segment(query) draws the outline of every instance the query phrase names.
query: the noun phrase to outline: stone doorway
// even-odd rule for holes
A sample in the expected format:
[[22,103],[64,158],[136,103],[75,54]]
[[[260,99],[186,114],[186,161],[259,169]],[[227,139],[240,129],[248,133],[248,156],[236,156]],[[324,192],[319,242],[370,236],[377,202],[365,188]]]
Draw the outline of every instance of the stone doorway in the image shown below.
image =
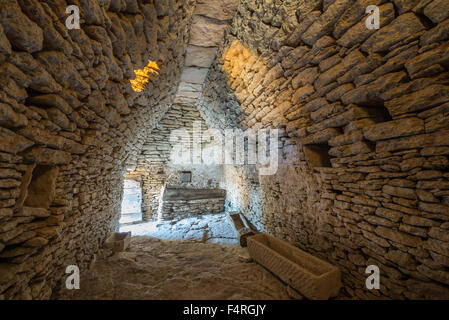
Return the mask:
[[122,225],[127,224],[142,222],[142,191],[141,182],[136,180],[130,179],[125,178],[124,183],[123,193],[123,197],[121,209],[121,215],[119,223]]

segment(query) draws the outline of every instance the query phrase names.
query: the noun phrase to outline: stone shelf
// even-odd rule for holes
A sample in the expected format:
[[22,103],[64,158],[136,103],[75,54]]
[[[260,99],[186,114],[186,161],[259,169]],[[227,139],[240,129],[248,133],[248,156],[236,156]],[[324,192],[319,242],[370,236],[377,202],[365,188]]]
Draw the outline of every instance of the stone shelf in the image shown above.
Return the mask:
[[163,201],[185,200],[189,201],[191,200],[195,200],[214,199],[225,198],[226,194],[226,190],[216,189],[202,189],[180,188],[166,188],[163,197]]

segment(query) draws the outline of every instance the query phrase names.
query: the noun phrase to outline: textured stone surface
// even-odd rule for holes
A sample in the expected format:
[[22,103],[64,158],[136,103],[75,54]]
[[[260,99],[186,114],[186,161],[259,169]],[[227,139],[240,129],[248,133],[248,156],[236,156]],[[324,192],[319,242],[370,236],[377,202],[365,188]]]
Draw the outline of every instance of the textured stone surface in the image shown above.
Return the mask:
[[239,2],[235,0],[198,0],[194,13],[199,15],[203,15],[212,18],[222,20],[229,20],[233,18],[238,6]]
[[43,30],[21,11],[19,4],[14,0],[9,1],[2,1],[0,4],[0,23],[2,24],[4,32],[9,41],[15,49],[32,53],[42,50],[44,37],[43,36]]
[[[230,209],[242,212],[259,230],[276,236],[341,268],[344,296],[361,299],[385,298],[404,299],[447,298],[449,198],[448,57],[448,12],[446,0],[401,1],[242,0],[233,15],[227,10],[229,1],[201,1],[195,10],[194,1],[79,1],[82,14],[81,30],[66,30],[64,1],[0,0],[0,299],[45,299],[64,276],[65,266],[76,263],[82,269],[88,266],[102,243],[118,224],[124,174],[128,170],[144,177],[145,218],[156,218],[161,187],[168,184],[181,185],[179,171],[185,169],[167,164],[171,148],[168,137],[171,129],[190,128],[193,121],[200,121],[204,128],[279,129],[279,163],[275,175],[262,176],[256,165],[189,168],[199,180],[189,185],[200,188],[226,188]],[[156,62],[161,72],[147,83],[140,94],[130,84],[136,70],[142,70],[150,60]],[[365,266],[372,264],[380,266],[382,277],[381,290],[365,289]],[[364,9],[367,4],[380,4],[381,30],[366,29]],[[60,171],[41,188],[43,202],[34,202],[32,189],[43,169]],[[191,68],[190,79],[180,82],[184,68]],[[210,46],[195,53],[193,43]]]
[[[66,6],[57,1],[9,0],[0,2],[0,223],[0,275],[0,296],[6,299],[48,299],[56,282],[62,279],[67,265],[75,263],[82,269],[89,264],[100,245],[115,228],[119,218],[122,179],[125,167],[139,151],[149,132],[168,109],[175,94],[181,73],[180,67],[183,63],[193,6],[190,1],[173,1],[164,9],[139,1],[129,2],[126,9],[113,3],[109,8],[103,1],[80,1],[82,22],[80,31],[65,29]],[[135,76],[133,71],[144,67],[150,59],[157,62],[161,68],[160,75],[139,94],[134,92],[129,81]],[[180,40],[167,42],[167,38]]]
[[[286,286],[270,273],[258,264],[251,262],[246,249],[235,246],[225,246],[217,244],[206,244],[191,242],[162,241],[157,239],[145,237],[137,237],[132,240],[130,251],[108,257],[106,253],[100,258],[91,271],[82,275],[86,283],[81,290],[72,293],[67,290],[62,289],[60,293],[55,295],[55,299],[130,299],[142,300],[146,299],[203,300],[249,299],[256,300],[261,299],[290,300]],[[131,288],[124,283],[133,284]],[[111,287],[107,283],[117,284]],[[167,273],[168,268],[171,272]]]
[[[447,10],[441,10],[444,1],[324,1],[322,7],[300,1],[271,3],[273,10],[268,13],[262,9],[269,1],[262,1],[260,5],[250,0],[242,2],[223,45],[219,50],[203,89],[203,104],[198,107],[208,125],[223,130],[229,128],[280,128],[280,160],[276,174],[269,176],[260,176],[256,167],[225,166],[223,171],[228,200],[232,210],[240,211],[260,230],[270,233],[330,262],[342,270],[343,292],[354,298],[369,299],[384,297],[398,299],[448,297],[444,274],[446,266],[442,258],[448,256],[448,248],[443,239],[429,239],[431,228],[437,228],[447,222],[448,188],[446,171],[448,166],[447,99]],[[378,291],[365,289],[363,269],[370,264],[377,264],[384,273],[384,283]],[[369,31],[365,25],[365,7],[370,4],[380,5],[381,29]],[[310,13],[298,21],[287,18],[303,11]]]
[[[184,84],[202,87],[209,68],[214,60],[218,47],[224,39],[224,33],[236,11],[239,3],[237,0],[214,0],[212,1],[198,1],[193,15],[189,43],[186,53],[182,82]],[[195,105],[200,100],[201,94],[197,93],[191,93],[192,90],[185,90],[181,85],[179,86],[175,102],[190,105]],[[199,92],[201,89],[193,91]]]
[[185,68],[181,76],[181,81],[183,82],[197,84],[202,84],[204,81],[206,77],[208,70],[207,68]]
[[215,47],[219,45],[223,38],[224,34],[224,30],[227,26],[227,24],[222,22],[199,15],[195,15],[192,22],[191,37],[189,43],[193,45],[205,47]]
[[187,47],[186,56],[185,67],[200,67],[209,68],[213,61],[216,55],[217,49],[213,47],[209,48],[210,47],[201,47],[191,45]]
[[[205,123],[196,107],[184,105],[173,105],[160,121],[158,125],[144,142],[141,151],[128,163],[133,166],[133,170],[129,172],[128,177],[142,182],[143,196],[143,220],[157,219],[162,200],[163,187],[189,189],[217,189],[221,176],[221,167],[216,164],[209,165],[199,164],[177,164],[172,157],[175,145],[171,137],[172,130],[182,130],[180,136],[191,139],[190,145],[193,149],[195,136],[196,137],[207,129]],[[186,216],[203,214],[212,212],[217,213],[223,212],[224,196],[209,200],[194,201],[190,203],[186,201],[165,203],[164,216],[169,219],[179,219]],[[180,174],[184,171],[191,171],[191,182],[182,182]],[[185,146],[189,143],[184,141]]]
[[340,271],[335,267],[326,262],[316,258],[298,248],[296,248],[285,242],[268,235],[256,235],[248,239],[248,250],[252,258],[267,268],[280,278],[309,299],[314,299],[325,300],[337,295],[341,286]]

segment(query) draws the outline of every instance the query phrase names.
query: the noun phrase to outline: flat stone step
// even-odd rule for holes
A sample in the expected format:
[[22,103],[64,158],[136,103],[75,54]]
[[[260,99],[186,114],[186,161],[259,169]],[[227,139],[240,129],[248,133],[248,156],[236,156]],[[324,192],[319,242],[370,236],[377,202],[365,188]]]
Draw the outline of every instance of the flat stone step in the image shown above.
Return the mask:
[[282,280],[309,299],[313,299],[324,300],[337,295],[341,286],[341,278],[340,271],[337,267],[310,254],[282,240],[267,234],[261,234],[252,236],[247,239],[249,253],[253,259],[276,275]]

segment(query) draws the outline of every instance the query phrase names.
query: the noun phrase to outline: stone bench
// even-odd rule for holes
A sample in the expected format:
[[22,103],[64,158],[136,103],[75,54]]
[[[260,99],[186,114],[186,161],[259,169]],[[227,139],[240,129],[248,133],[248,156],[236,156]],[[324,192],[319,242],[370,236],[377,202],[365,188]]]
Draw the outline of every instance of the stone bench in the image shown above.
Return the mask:
[[261,234],[252,236],[247,239],[249,253],[253,259],[276,275],[285,282],[309,299],[317,299],[324,300],[337,295],[341,286],[340,270],[336,267],[284,241],[267,234]]
[[225,210],[224,206],[226,197],[226,191],[222,189],[202,189],[167,187],[164,191],[162,198],[161,217],[162,220],[166,220],[183,219],[192,216],[196,216],[206,214],[215,214],[224,212]]
[[164,192],[163,197],[163,201],[169,201],[184,200],[189,201],[196,200],[215,199],[219,198],[224,200],[226,197],[226,191],[222,189],[204,189],[182,188],[173,188],[167,187]]

